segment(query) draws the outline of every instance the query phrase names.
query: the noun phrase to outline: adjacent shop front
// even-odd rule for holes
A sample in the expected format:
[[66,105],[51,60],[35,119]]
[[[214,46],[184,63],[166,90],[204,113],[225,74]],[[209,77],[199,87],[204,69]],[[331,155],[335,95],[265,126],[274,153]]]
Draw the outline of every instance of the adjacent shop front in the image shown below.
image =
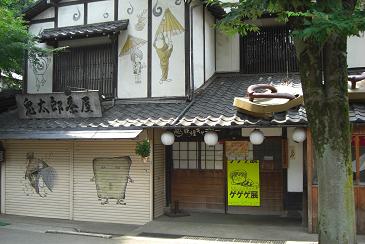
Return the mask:
[[[283,215],[291,210],[299,212],[303,210],[303,142],[295,143],[291,137],[296,128],[275,128],[259,128],[265,137],[261,144],[253,144],[249,137],[258,130],[253,128],[249,129],[236,128],[215,130],[218,140],[216,145],[208,145],[203,138],[207,131],[203,129],[178,129],[173,131],[176,139],[175,143],[167,149],[168,182],[171,186],[168,198],[173,206],[190,211],[227,213],[238,214],[254,214]],[[291,155],[287,155],[290,149]]]

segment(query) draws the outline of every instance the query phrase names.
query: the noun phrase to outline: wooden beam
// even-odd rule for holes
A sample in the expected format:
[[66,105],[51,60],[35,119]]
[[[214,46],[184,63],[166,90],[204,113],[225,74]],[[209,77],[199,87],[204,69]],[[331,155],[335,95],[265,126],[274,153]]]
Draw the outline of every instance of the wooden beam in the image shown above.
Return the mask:
[[313,233],[313,214],[312,205],[313,207],[312,198],[312,191],[313,171],[313,164],[314,166],[313,159],[313,148],[312,137],[309,127],[307,130],[307,153],[306,151],[307,157],[307,179],[308,203],[308,231],[309,233]]

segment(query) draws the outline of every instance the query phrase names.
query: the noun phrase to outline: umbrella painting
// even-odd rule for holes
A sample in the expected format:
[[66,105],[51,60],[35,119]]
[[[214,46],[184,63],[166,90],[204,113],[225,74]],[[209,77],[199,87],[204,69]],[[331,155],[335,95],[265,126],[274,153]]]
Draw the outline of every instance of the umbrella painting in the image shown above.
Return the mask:
[[146,64],[143,63],[143,52],[138,48],[140,47],[147,43],[147,41],[140,38],[139,38],[129,35],[124,45],[121,50],[120,55],[120,56],[124,56],[129,54],[133,65],[133,74],[135,78],[135,83],[141,83],[142,81],[141,77],[142,71],[145,67],[146,69]]
[[157,53],[160,60],[160,65],[162,74],[161,76],[160,83],[163,83],[163,81],[171,81],[168,79],[169,67],[169,60],[173,50],[173,46],[172,37],[181,34],[185,32],[183,27],[172,13],[168,7],[164,14],[161,22],[156,32],[155,39],[153,45]]

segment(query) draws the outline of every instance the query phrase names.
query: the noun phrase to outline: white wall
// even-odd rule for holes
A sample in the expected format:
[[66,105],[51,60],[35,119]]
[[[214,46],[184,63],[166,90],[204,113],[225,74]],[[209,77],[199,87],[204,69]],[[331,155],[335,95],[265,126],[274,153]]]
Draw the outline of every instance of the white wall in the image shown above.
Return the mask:
[[[282,129],[280,128],[260,128],[260,129],[264,134],[265,137],[273,137],[282,136]],[[241,131],[243,137],[249,137],[250,133],[256,128],[243,128]]]
[[37,20],[42,19],[51,18],[55,17],[55,8],[53,7],[51,7],[47,9],[46,10],[39,14],[31,20]]
[[240,60],[239,35],[237,34],[233,36],[229,36],[217,30],[216,33],[216,72],[240,72]]
[[81,25],[84,23],[84,4],[76,4],[78,5],[74,5],[59,7],[58,10],[58,27]]
[[196,7],[192,10],[193,14],[192,29],[192,33],[193,41],[192,39],[193,47],[193,60],[194,82],[194,89],[198,88],[204,84],[204,36],[203,25],[204,27],[203,18],[203,6],[198,6],[200,7]]
[[[156,48],[152,47],[152,87],[152,97],[181,96],[185,96],[185,33],[183,32],[177,35],[169,36],[173,49],[170,58],[166,60],[168,61],[168,73],[167,77],[163,77],[162,72],[163,68],[160,61]],[[162,13],[160,16],[153,14],[152,31],[152,45],[156,40],[156,44],[160,49],[163,45],[161,39],[156,36],[157,30],[163,18],[165,11],[169,9],[180,25],[185,29],[185,12],[184,1],[178,6],[175,1],[167,0],[152,0],[152,6],[158,6],[154,9],[162,8]],[[170,41],[164,39],[167,43]]]
[[94,2],[88,3],[88,10],[87,23],[89,24],[103,22],[109,21],[113,21],[114,19],[114,1],[112,0],[108,0],[106,1]]
[[[118,92],[118,98],[140,98],[147,97],[148,51],[148,1],[133,0],[127,1],[119,0],[119,15],[118,19],[129,19],[129,25],[127,30],[120,33],[118,43]],[[145,43],[140,45],[135,49],[135,54],[132,48],[129,53],[122,53],[121,51],[126,44],[127,38],[137,38]],[[137,60],[133,58],[138,56]],[[155,66],[156,70],[159,67]],[[133,62],[134,60],[138,62]]]
[[365,33],[362,33],[360,37],[354,36],[348,38],[348,45],[347,49],[348,55],[348,67],[351,68],[361,67],[365,67]]
[[210,12],[206,10],[205,13],[205,76],[206,80],[207,80],[212,77],[213,74],[214,76],[216,63],[215,50],[215,30],[213,26],[215,22],[215,18]]
[[287,174],[288,188],[288,192],[303,192],[303,143],[297,143],[292,140],[292,135],[295,128],[288,128],[287,132],[288,140],[288,169]]
[[[48,93],[52,92],[52,84],[53,78],[52,80],[53,68],[53,55],[42,58],[41,59],[40,65],[36,66],[33,62],[28,61],[28,72],[27,77],[28,81],[27,90],[28,93]],[[45,23],[34,24],[29,26],[29,32],[34,35],[37,35],[45,29],[54,27],[54,22],[47,22]],[[40,43],[39,46],[42,47],[47,47],[46,43]]]
[[59,43],[59,47],[82,47],[95,45],[99,45],[109,43],[111,42],[110,38],[106,37],[95,37],[93,38],[89,38],[73,40],[60,41]]

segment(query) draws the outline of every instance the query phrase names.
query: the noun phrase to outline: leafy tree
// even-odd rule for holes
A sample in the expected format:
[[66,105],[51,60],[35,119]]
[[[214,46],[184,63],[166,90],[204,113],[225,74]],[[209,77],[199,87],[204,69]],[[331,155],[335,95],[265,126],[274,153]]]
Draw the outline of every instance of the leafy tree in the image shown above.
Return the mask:
[[[55,50],[41,48],[37,46],[37,38],[27,32],[27,23],[21,18],[21,11],[29,5],[33,1],[29,0],[20,1],[10,0],[1,0],[0,4],[0,71],[10,77],[12,72],[20,74],[22,73],[24,63],[24,59],[27,53],[31,62],[38,63],[39,61],[39,57],[46,55]],[[13,79],[7,79],[0,76],[1,82],[6,84],[7,87],[16,87],[20,84],[15,84]]]
[[6,8],[12,11],[13,11],[16,16],[20,16],[24,10],[31,6],[36,1],[32,0],[2,0],[0,3],[0,7]]
[[217,26],[228,33],[237,33],[244,35],[252,31],[259,31],[260,28],[251,21],[268,14],[275,16],[278,20],[287,24],[292,30],[299,66],[308,121],[312,134],[314,146],[314,156],[317,169],[319,192],[319,243],[333,244],[356,243],[356,231],[350,143],[351,135],[347,86],[347,40],[348,36],[356,35],[365,30],[365,21],[364,0],[246,0],[230,1],[208,0],[208,4],[218,4],[231,11],[218,22]]

